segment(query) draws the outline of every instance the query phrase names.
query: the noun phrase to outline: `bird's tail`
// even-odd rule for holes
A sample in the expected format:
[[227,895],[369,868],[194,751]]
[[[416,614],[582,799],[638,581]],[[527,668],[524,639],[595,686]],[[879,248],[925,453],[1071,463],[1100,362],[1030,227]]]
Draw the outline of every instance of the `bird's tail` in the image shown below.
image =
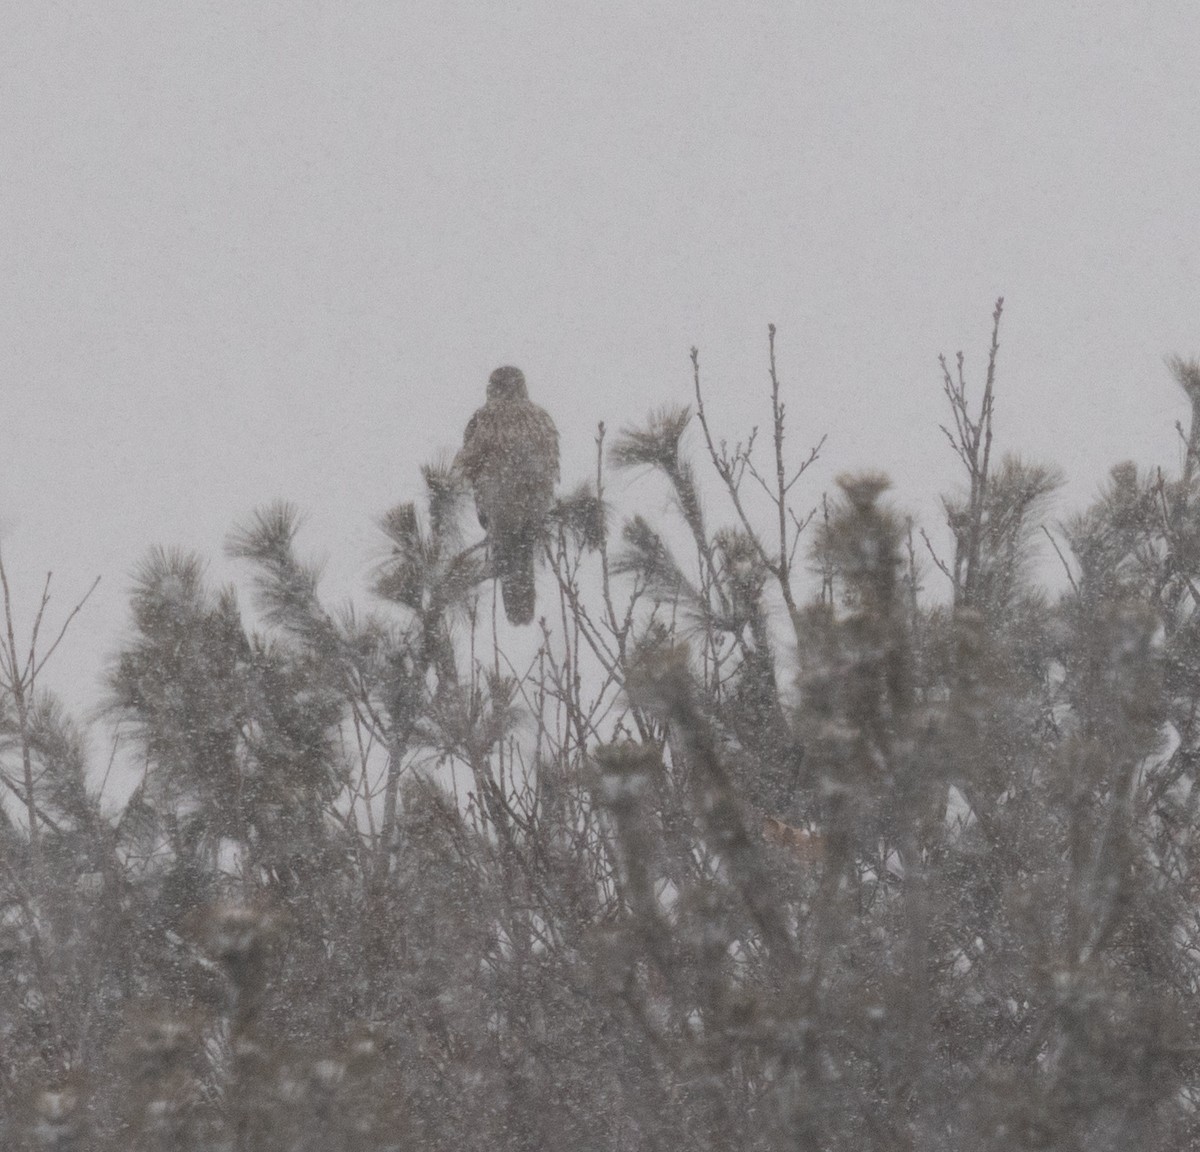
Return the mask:
[[495,560],[495,569],[500,581],[502,596],[506,615],[509,622],[515,625],[525,625],[533,622],[535,609],[535,581],[534,548],[532,542],[519,540],[497,549]]

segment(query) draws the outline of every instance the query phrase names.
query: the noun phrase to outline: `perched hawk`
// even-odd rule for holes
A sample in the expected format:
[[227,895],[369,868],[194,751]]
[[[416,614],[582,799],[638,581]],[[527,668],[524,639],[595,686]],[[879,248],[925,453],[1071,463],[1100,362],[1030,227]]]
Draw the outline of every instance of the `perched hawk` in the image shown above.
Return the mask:
[[499,579],[507,618],[512,624],[527,624],[533,620],[535,604],[534,559],[559,475],[558,433],[551,418],[543,409],[529,400],[523,373],[515,367],[499,367],[489,377],[486,404],[471,417],[456,461],[473,488],[480,523],[488,533],[493,570]]

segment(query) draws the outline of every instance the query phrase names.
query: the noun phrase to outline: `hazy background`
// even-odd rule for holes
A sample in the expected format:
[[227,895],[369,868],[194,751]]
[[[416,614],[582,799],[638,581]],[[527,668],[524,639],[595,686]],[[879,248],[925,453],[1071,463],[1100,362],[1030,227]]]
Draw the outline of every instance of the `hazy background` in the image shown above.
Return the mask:
[[96,574],[104,579],[48,677],[78,712],[96,703],[100,671],[125,627],[127,576],[151,544],[178,544],[210,556],[217,579],[236,573],[220,552],[227,530],[256,506],[283,496],[308,511],[304,547],[327,557],[331,592],[358,589],[381,548],[374,518],[418,490],[420,462],[455,445],[494,365],[517,362],[563,432],[565,481],[588,475],[596,421],[619,427],[657,405],[690,399],[689,345],[700,344],[715,417],[733,439],[763,416],[767,322],[774,321],[798,455],[825,430],[831,439],[810,498],[839,470],[869,465],[892,471],[901,502],[930,521],[955,464],[935,425],[944,418],[936,354],[965,348],[974,381],[981,378],[994,296],[1007,296],[996,423],[1000,446],[1060,463],[1071,479],[1063,511],[1089,498],[1116,459],[1174,465],[1182,404],[1160,358],[1200,350],[1200,5],[1184,3],[781,3],[336,0],[8,2],[0,15],[0,543],[26,612],[53,567],[58,621]]

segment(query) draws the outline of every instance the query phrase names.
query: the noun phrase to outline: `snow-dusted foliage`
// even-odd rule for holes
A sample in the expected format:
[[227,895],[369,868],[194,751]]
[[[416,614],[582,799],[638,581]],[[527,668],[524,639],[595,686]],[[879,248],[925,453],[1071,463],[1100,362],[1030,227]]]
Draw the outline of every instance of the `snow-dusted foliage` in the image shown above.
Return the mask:
[[[1040,589],[1031,556],[1058,479],[1054,469],[991,456],[996,336],[978,408],[969,403],[962,361],[943,378],[965,489],[945,502],[953,554],[943,557],[889,504],[884,476],[848,474],[810,516],[789,453],[771,335],[771,428],[731,450],[709,425],[695,356],[695,407],[660,412],[563,471],[592,479],[558,501],[542,542],[541,622],[518,634],[497,621],[486,551],[470,534],[466,487],[452,469],[425,468],[425,505],[395,508],[381,525],[394,551],[377,574],[371,614],[326,609],[315,572],[295,552],[296,512],[269,507],[230,537],[250,576],[247,616],[233,589],[211,589],[197,558],[155,551],[137,572],[131,621],[110,674],[110,710],[135,752],[142,783],[116,816],[97,805],[79,737],[60,708],[37,692],[12,631],[2,659],[5,815],[0,828],[0,1143],[4,1148],[323,1150],[782,1150],[1185,1149],[1200,1146],[1200,836],[1200,591],[1200,366],[1171,363],[1194,408],[1184,467],[1174,478],[1119,464],[1100,500],[1053,536],[1070,585],[1061,596]],[[606,483],[613,467],[672,494],[676,521],[613,512]],[[687,453],[694,428],[705,470]]]

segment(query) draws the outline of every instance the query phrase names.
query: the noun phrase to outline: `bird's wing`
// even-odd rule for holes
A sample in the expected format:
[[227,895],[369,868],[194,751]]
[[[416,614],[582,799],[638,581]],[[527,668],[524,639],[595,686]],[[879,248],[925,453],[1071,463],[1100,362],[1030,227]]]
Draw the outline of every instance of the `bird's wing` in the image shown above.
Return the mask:
[[551,484],[556,484],[560,478],[559,451],[559,434],[551,417],[544,409],[534,403],[528,403],[524,419],[524,431],[528,438],[531,451],[546,468],[545,480]]
[[469,420],[464,433],[463,444],[455,459],[455,463],[472,483],[477,480],[480,470],[486,462],[489,450],[489,443],[493,437],[489,434],[490,414],[486,406],[477,410]]

